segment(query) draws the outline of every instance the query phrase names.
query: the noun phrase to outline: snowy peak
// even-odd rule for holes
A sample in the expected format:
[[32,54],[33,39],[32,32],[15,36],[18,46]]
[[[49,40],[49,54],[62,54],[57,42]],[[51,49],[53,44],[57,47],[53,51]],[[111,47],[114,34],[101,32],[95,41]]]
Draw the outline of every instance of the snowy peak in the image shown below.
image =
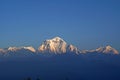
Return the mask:
[[73,52],[77,54],[81,51],[76,47],[70,44],[69,46],[68,44],[68,50],[67,48],[68,52]]
[[110,46],[106,46],[104,51],[102,52],[105,53],[110,53],[119,54],[119,52],[115,49]]
[[55,37],[52,39],[51,40],[59,42],[61,41],[65,42],[62,38],[58,37]]
[[0,53],[6,53],[6,50],[0,48]]
[[115,49],[108,45],[109,46],[102,47],[96,48],[98,49],[90,50],[82,50],[81,53],[97,53],[110,54],[119,54],[119,52]]
[[10,47],[6,50],[9,51],[14,52],[22,50],[27,50],[32,52],[36,52],[36,50],[31,46],[27,46],[29,47]]
[[97,48],[96,51],[96,52],[108,54],[107,53],[119,54],[119,52],[115,49],[108,45],[109,46]]
[[63,39],[59,37],[56,37],[52,39],[45,40],[42,44],[38,49],[38,51],[43,52],[57,53],[66,53],[66,50],[67,44]]
[[112,49],[113,48],[109,45],[105,47],[108,49]]
[[53,53],[58,54],[59,53],[60,54],[70,52],[78,54],[79,53],[79,49],[76,47],[72,45],[68,45],[63,39],[59,37],[56,37],[52,39],[45,40],[38,49],[39,52],[46,53]]
[[22,49],[20,48],[14,47],[10,47],[9,46],[8,51],[16,51]]
[[36,52],[36,50],[31,46],[27,47],[23,47],[23,48],[32,52]]

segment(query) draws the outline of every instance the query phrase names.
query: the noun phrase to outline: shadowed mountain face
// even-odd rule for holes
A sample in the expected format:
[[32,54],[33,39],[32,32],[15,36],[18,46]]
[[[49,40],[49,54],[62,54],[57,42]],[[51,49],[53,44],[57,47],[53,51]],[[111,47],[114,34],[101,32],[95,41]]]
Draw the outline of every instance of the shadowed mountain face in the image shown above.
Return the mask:
[[95,53],[91,54],[85,54],[75,55],[72,53],[66,53],[68,54],[60,55],[36,55],[24,57],[19,57],[15,56],[9,57],[1,57],[0,60],[0,80],[23,80],[26,78],[30,77],[34,80],[36,80],[37,77],[40,77],[41,79],[42,80],[67,80],[65,79],[72,80],[120,80],[120,63],[120,55],[108,55]]

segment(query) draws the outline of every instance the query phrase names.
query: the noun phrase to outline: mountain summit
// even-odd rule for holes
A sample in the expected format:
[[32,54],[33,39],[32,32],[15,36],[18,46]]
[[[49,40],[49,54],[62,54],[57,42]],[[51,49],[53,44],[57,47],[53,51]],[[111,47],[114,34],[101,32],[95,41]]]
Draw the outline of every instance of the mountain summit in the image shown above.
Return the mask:
[[104,47],[97,48],[96,51],[97,52],[102,53],[106,53],[104,54],[110,53],[119,54],[119,53],[116,49],[112,48],[109,44],[108,46]]
[[39,48],[38,51],[40,52],[44,52],[57,53],[66,53],[66,48],[67,44],[64,40],[59,37],[56,37],[52,39],[45,40]]
[[108,46],[102,47],[100,47],[94,50],[84,50],[80,53],[97,53],[110,54],[119,54],[119,52],[114,48],[109,45]]
[[30,53],[36,53],[36,50],[31,46],[27,46],[29,47],[10,47],[2,49],[0,49],[0,54],[4,54],[15,53],[22,53],[22,54],[27,52]]
[[48,52],[51,53],[55,53],[56,54],[57,53],[62,54],[60,53],[73,52],[78,52],[76,47],[75,47],[72,45],[68,45],[63,39],[59,37],[56,37],[52,39],[45,40],[38,49],[39,52],[43,52],[44,53]]

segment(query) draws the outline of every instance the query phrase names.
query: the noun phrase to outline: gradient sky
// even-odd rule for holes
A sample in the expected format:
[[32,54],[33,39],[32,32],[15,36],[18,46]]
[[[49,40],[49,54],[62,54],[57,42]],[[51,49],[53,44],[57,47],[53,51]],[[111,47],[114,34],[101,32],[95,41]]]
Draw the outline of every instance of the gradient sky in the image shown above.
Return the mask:
[[52,38],[58,36],[59,36],[69,43],[73,44],[81,49],[94,49],[101,46],[110,45],[119,50],[120,52],[120,1],[118,0],[0,0],[0,47],[3,48],[11,46],[29,46],[31,45],[36,48],[46,39]]

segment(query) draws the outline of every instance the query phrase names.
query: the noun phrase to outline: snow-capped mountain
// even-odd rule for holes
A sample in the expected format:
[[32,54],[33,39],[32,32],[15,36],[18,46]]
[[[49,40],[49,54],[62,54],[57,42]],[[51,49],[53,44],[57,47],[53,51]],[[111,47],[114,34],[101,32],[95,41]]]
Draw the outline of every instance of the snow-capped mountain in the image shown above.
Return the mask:
[[32,52],[36,52],[36,50],[31,46],[27,46],[29,47],[10,47],[6,50],[9,51],[14,52],[22,50],[27,50]]
[[78,53],[79,52],[77,48],[76,47],[72,45],[68,45],[63,39],[59,37],[56,37],[52,39],[45,40],[38,49],[39,52],[47,53],[45,52],[56,53],[54,54],[59,53],[62,54],[60,53],[73,52]]
[[76,47],[70,44],[69,46],[68,44],[67,50],[68,52],[72,52],[78,54],[80,53],[80,50]]
[[27,46],[29,47],[10,47],[2,49],[0,49],[0,54],[5,55],[15,55],[19,53],[20,56],[21,54],[24,55],[25,53],[29,53],[27,54],[31,53],[35,53],[37,51],[31,46]]
[[119,54],[119,52],[115,49],[110,46],[105,46],[107,47],[101,47],[96,49],[96,52],[102,53],[106,53],[104,54],[110,53]]
[[12,54],[13,55],[18,54],[22,55],[21,54],[23,55],[37,53],[37,54],[42,53],[46,53],[61,54],[70,53],[81,54],[92,53],[96,53],[100,54],[98,53],[111,54],[119,54],[119,52],[115,49],[110,46],[102,47],[92,50],[79,50],[78,48],[71,44],[67,44],[67,42],[63,40],[63,39],[59,37],[55,37],[55,38],[45,40],[40,46],[38,49],[39,50],[34,49],[32,46],[24,47],[25,46],[21,47],[13,47],[3,48],[5,49],[0,48],[0,55]]
[[0,53],[6,53],[7,51],[8,50],[2,49],[0,47]]
[[67,44],[63,39],[59,37],[54,37],[56,38],[46,40],[42,43],[38,49],[39,52],[44,53],[55,53],[55,54],[59,53],[60,54],[70,52],[78,54],[91,53],[104,53],[105,54],[110,53],[115,54],[119,54],[119,52],[115,49],[110,46],[102,47],[98,48],[94,50],[80,50],[76,47],[70,44]]
[[25,49],[35,53],[37,51],[31,46],[27,47],[23,47],[23,49]]
[[6,50],[14,52],[19,50],[23,48],[17,47],[10,47]]
[[109,46],[101,47],[100,47],[94,50],[82,50],[81,54],[82,53],[98,53],[111,54],[119,54],[119,52],[115,49],[108,45]]
[[66,50],[67,44],[64,40],[59,37],[56,37],[52,39],[45,40],[39,48],[38,51],[40,52],[44,52],[57,53],[66,53]]

